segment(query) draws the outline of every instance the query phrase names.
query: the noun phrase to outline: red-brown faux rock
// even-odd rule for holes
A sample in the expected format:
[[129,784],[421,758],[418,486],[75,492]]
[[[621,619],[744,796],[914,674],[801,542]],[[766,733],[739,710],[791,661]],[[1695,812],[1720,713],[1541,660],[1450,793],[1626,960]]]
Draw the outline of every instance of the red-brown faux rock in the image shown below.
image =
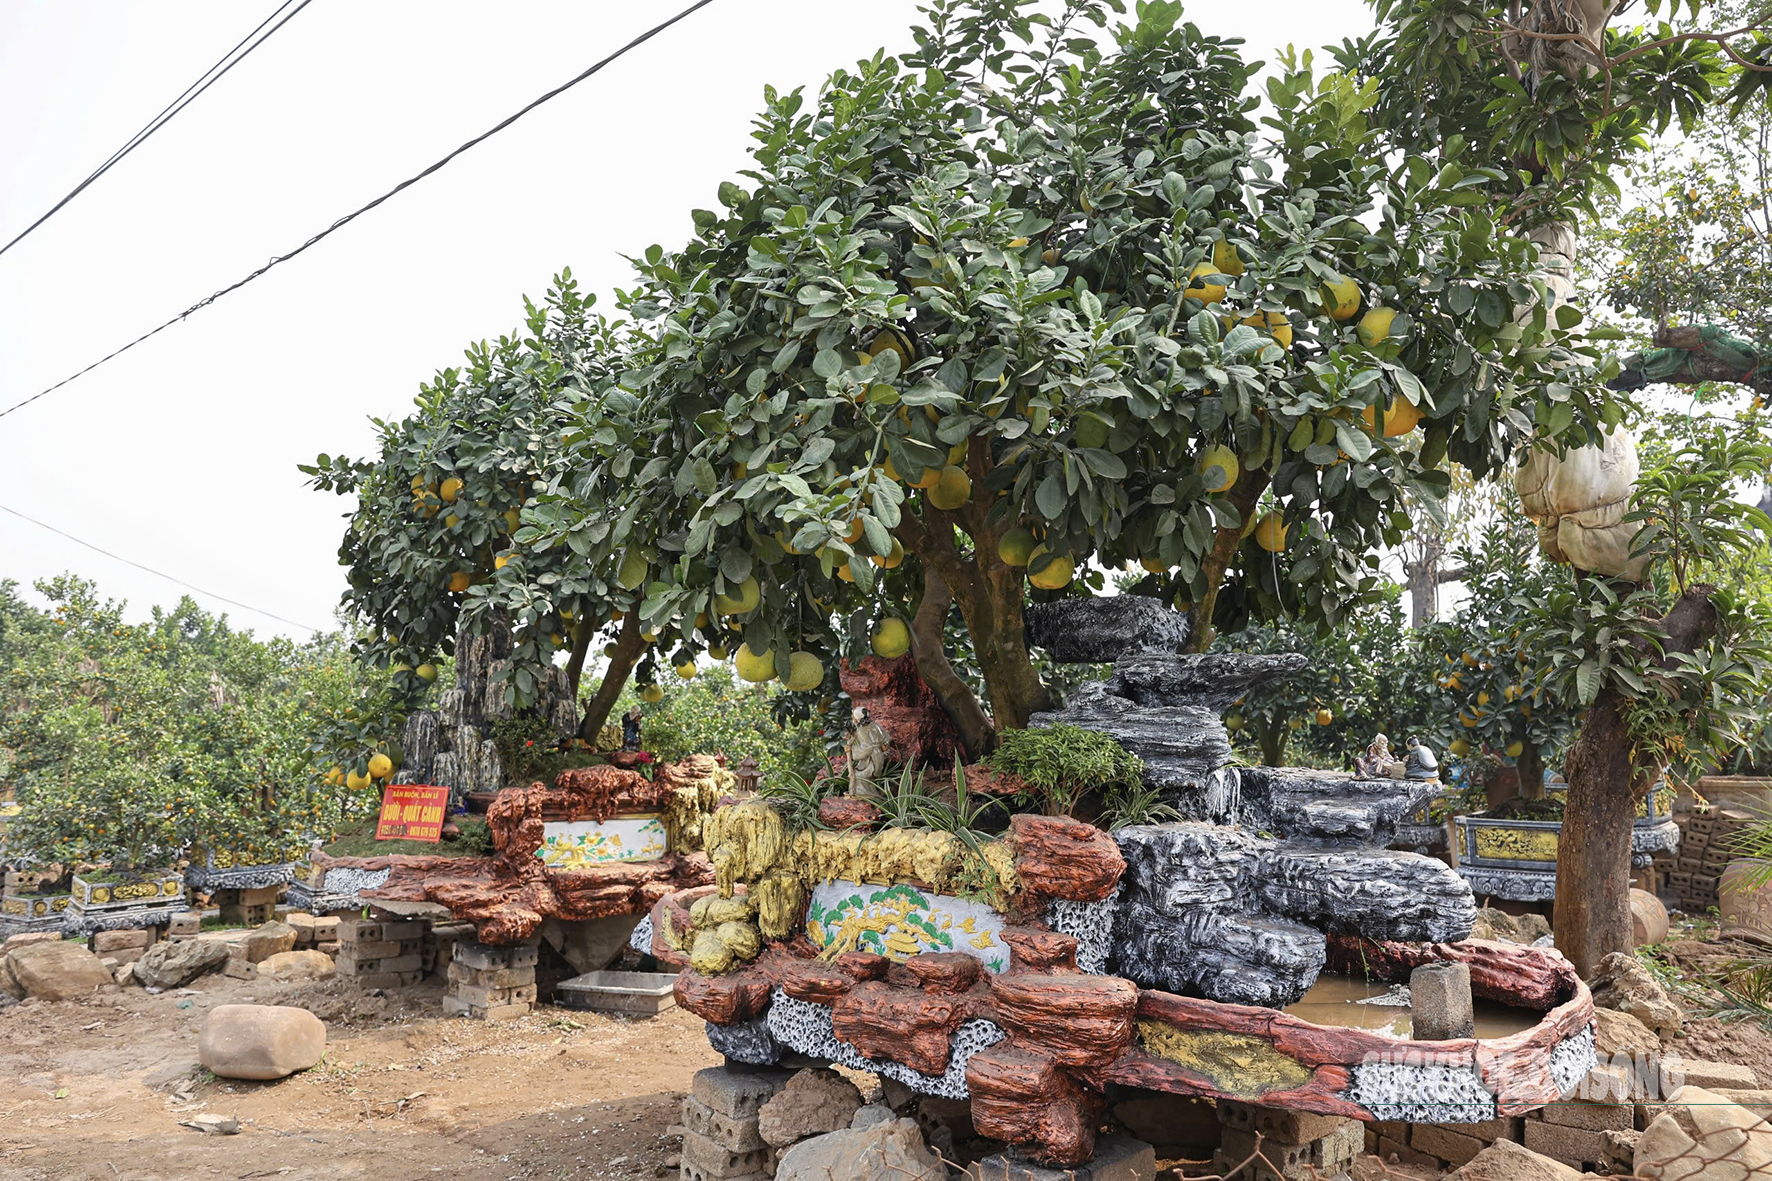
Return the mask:
[[1464,962],[1470,967],[1473,996],[1545,1011],[1571,998],[1579,980],[1571,964],[1558,956],[1545,956],[1534,949],[1509,943],[1472,939],[1450,944],[1422,944],[1370,940],[1357,936],[1330,934],[1327,945],[1327,970],[1388,981],[1407,981],[1413,968],[1434,961]]
[[1081,1067],[1105,1064],[1132,1044],[1139,995],[1136,986],[1123,978],[1076,973],[1055,975],[1013,971],[991,978],[990,991],[1000,1021],[1011,1034],[1015,1044],[1069,1066]]
[[851,951],[840,954],[834,961],[835,965],[858,981],[875,980],[884,978],[893,966],[892,960],[876,953],[857,951]]
[[966,1076],[973,1123],[981,1136],[1007,1141],[1051,1164],[1062,1166],[1082,1164],[1094,1154],[1096,1129],[1105,1104],[1101,1097],[1079,1085],[1050,1059],[1001,1043],[974,1054],[967,1062]]
[[1077,972],[1076,955],[1078,945],[1076,938],[1043,928],[1014,926],[1004,928],[999,936],[1011,952],[1011,970],[1054,971]]
[[864,706],[872,719],[883,727],[890,738],[891,761],[921,767],[949,767],[957,752],[964,751],[958,730],[934,693],[921,678],[910,654],[889,660],[870,654],[853,666],[846,660],[839,665],[839,680],[844,691],[855,705]]
[[981,961],[969,954],[960,952],[918,953],[907,960],[905,967],[926,991],[953,994],[966,992],[978,981],[982,968]]
[[822,800],[818,810],[818,816],[821,823],[836,831],[858,828],[871,831],[880,820],[881,810],[866,800],[833,796]]
[[838,1038],[856,1047],[864,1056],[894,1060],[925,1074],[940,1075],[948,1066],[952,1033],[968,1013],[954,997],[898,988],[878,981],[858,984],[832,1006],[834,1032]]
[[694,1014],[718,1025],[727,1025],[748,1020],[765,1011],[769,1004],[773,985],[770,972],[759,963],[719,976],[706,976],[686,968],[678,977],[673,987],[677,1005]]
[[856,986],[857,981],[855,977],[835,966],[816,959],[808,960],[783,957],[780,963],[779,985],[787,995],[796,999],[830,1006]]
[[1038,897],[1097,902],[1110,896],[1127,866],[1113,838],[1093,825],[1067,818],[1021,814],[1011,818],[1008,839],[1016,854],[1015,869],[1025,891]]

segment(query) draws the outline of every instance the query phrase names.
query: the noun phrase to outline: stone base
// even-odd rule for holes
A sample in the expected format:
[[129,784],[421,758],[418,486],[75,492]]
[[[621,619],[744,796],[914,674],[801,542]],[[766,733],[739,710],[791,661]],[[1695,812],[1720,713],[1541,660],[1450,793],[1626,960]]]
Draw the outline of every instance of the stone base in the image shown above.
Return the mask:
[[119,930],[166,926],[176,917],[187,912],[188,904],[183,898],[175,905],[159,909],[106,912],[69,912],[63,933],[76,937],[87,937],[99,931]]
[[501,947],[459,940],[453,946],[446,973],[449,982],[443,1005],[447,1014],[489,1020],[507,1019],[528,1014],[537,998],[535,974],[539,948],[534,944],[520,944]]
[[1156,1175],[1156,1158],[1153,1146],[1126,1136],[1107,1135],[1097,1138],[1095,1157],[1082,1165],[1059,1168],[1045,1166],[1005,1153],[987,1157],[969,1166],[964,1175],[967,1181],[1153,1181]]
[[224,889],[254,889],[287,885],[295,881],[296,862],[260,866],[244,866],[221,869],[190,866],[184,872],[185,880],[192,889],[208,892]]

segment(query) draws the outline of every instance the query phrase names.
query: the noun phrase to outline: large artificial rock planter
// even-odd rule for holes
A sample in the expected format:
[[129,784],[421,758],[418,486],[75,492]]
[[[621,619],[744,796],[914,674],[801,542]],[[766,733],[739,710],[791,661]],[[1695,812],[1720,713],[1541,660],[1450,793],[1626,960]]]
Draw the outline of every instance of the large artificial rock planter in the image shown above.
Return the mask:
[[[1557,856],[1562,825],[1561,820],[1504,818],[1482,813],[1452,817],[1452,847],[1459,871],[1476,894],[1523,902],[1554,900]],[[1672,818],[1673,790],[1659,783],[1640,803],[1632,834],[1631,859],[1632,869],[1646,869],[1657,852],[1671,852],[1679,846],[1679,830]]]

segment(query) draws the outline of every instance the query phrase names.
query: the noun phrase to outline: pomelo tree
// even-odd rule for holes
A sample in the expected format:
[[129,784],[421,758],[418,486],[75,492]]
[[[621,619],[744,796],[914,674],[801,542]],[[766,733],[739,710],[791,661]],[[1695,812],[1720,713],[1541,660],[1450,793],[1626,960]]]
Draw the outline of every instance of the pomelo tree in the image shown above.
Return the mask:
[[[1580,438],[1609,412],[1573,318],[1552,316],[1529,244],[1501,229],[1488,207],[1514,182],[1458,139],[1393,154],[1370,114],[1379,86],[1291,62],[1267,88],[1274,115],[1257,126],[1253,62],[1180,20],[1179,4],[1141,3],[1135,23],[1115,23],[1118,2],[1078,0],[1050,18],[1026,3],[934,0],[910,55],[874,58],[833,74],[816,96],[768,91],[745,184],[721,185],[718,211],[695,211],[695,238],[681,250],[648,249],[625,307],[644,329],[620,384],[636,399],[631,431],[580,429],[517,544],[562,556],[608,526],[610,502],[573,486],[588,468],[624,463],[634,475],[624,493],[655,507],[634,520],[630,545],[648,565],[640,613],[652,628],[676,627],[687,649],[742,633],[741,671],[802,687],[828,672],[832,656],[908,648],[976,754],[1048,703],[1023,631],[1026,602],[1101,591],[1100,569],[1142,562],[1150,576],[1138,587],[1187,609],[1197,649],[1254,618],[1332,623],[1379,591],[1376,553],[1406,530],[1405,491],[1432,505],[1446,490],[1449,458],[1481,475],[1499,469],[1548,414]],[[985,692],[974,693],[939,637],[951,610],[959,613]]]
[[[574,444],[593,446],[604,436],[635,438],[629,414],[637,399],[617,384],[629,346],[621,324],[598,315],[566,270],[540,304],[527,303],[524,330],[469,348],[464,366],[443,370],[418,393],[414,414],[397,421],[376,420],[381,452],[363,460],[325,454],[303,469],[317,488],[357,498],[340,550],[340,563],[350,568],[343,607],[363,628],[362,654],[372,665],[396,671],[385,718],[358,720],[359,728],[392,727],[407,704],[434,682],[436,655],[453,651],[459,630],[510,626],[513,642],[510,675],[501,689],[520,707],[533,703],[541,676],[562,659],[574,694],[587,658],[606,645],[611,668],[583,721],[582,735],[594,739],[623,684],[648,651],[637,607],[641,577],[629,560],[629,536],[655,506],[637,487],[636,451],[625,461],[579,470]],[[567,484],[599,521],[550,550],[519,546],[512,541],[527,510],[545,528],[556,509],[536,504],[536,490]],[[347,754],[369,760],[374,736],[346,735]]]

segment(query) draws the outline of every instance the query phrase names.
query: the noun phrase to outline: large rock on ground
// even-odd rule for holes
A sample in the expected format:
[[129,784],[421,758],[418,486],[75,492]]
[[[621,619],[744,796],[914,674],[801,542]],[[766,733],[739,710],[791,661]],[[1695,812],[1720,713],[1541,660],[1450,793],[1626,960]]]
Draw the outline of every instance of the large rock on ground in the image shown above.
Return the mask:
[[1579,1170],[1530,1150],[1517,1143],[1507,1140],[1497,1140],[1458,1169],[1446,1175],[1444,1181],[1577,1181],[1584,1176]]
[[245,934],[242,939],[234,941],[242,947],[244,958],[251,963],[258,964],[272,956],[293,950],[297,936],[296,928],[288,923],[272,920]]
[[25,996],[52,1001],[85,998],[101,988],[115,985],[114,977],[97,957],[77,943],[57,941],[34,944],[16,948],[6,954],[6,965],[19,992]]
[[859,1130],[843,1130],[805,1140],[786,1150],[780,1157],[775,1176],[776,1181],[947,1181],[948,1174],[937,1155],[927,1147],[914,1119],[896,1119]]
[[1629,1013],[1664,1038],[1676,1035],[1683,1025],[1683,1012],[1645,967],[1629,954],[1614,952],[1605,956],[1595,970],[1589,982],[1594,1004],[1598,1007]]
[[211,939],[194,939],[181,942],[162,942],[152,945],[133,966],[135,978],[145,986],[164,989],[182,987],[205,973],[222,971],[229,958],[229,945],[223,941]]
[[1743,1181],[1772,1177],[1772,1127],[1751,1111],[1702,1088],[1687,1085],[1669,1097],[1669,1103],[1683,1106],[1680,1118],[1667,1111],[1652,1120],[1637,1141],[1632,1172],[1645,1181]]
[[310,950],[285,951],[271,955],[258,963],[259,977],[280,980],[303,980],[328,978],[337,975],[336,963],[332,957],[321,951]]
[[1639,1056],[1647,1057],[1661,1054],[1661,1043],[1656,1033],[1631,1014],[1611,1009],[1595,1007],[1595,1053],[1606,1060],[1621,1054],[1633,1059]]
[[1186,642],[1191,632],[1190,618],[1149,597],[1128,594],[1097,598],[1071,599],[1027,606],[1024,616],[1027,643],[1045,649],[1051,659],[1060,663],[1109,663],[1133,653],[1177,653]]
[[862,1106],[860,1092],[851,1081],[829,1069],[805,1069],[794,1075],[783,1089],[763,1105],[759,1112],[759,1133],[764,1141],[778,1149],[808,1137],[850,1128],[855,1112]]
[[275,1080],[316,1065],[327,1047],[324,1023],[307,1010],[293,1007],[239,1004],[218,1006],[206,1017],[199,1037],[198,1052],[200,1064],[219,1077],[252,1080]]

